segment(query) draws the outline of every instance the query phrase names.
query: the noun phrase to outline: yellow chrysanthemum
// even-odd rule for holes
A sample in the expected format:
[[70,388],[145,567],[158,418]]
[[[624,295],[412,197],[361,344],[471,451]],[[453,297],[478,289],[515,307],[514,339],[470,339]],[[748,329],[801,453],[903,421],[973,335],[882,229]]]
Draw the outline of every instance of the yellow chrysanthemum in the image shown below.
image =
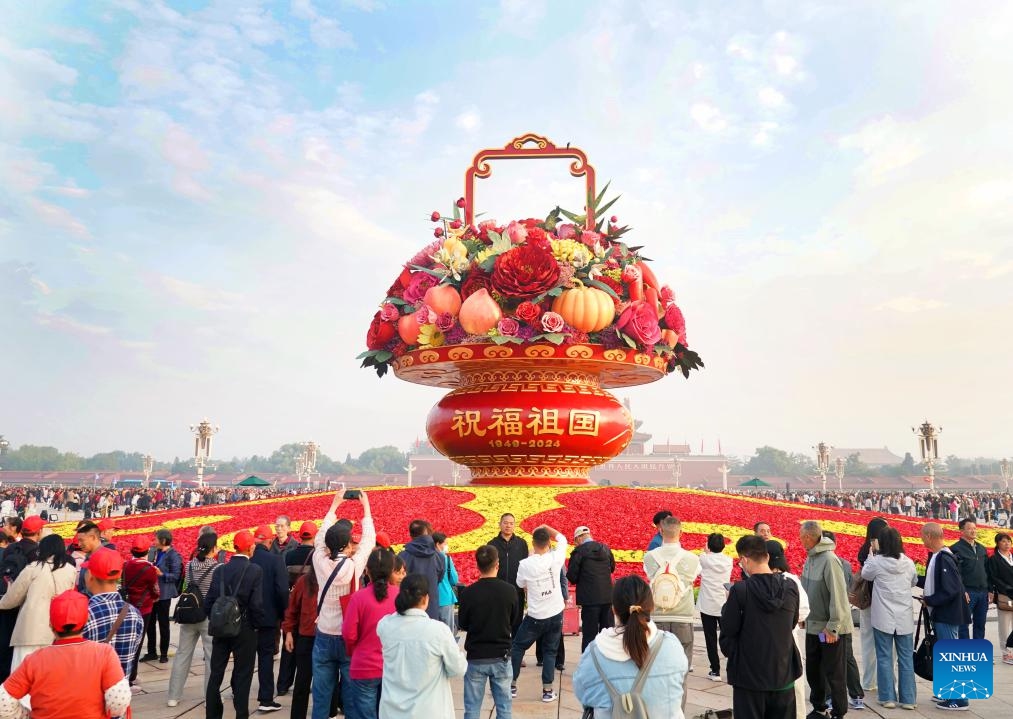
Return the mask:
[[445,335],[437,328],[435,324],[425,324],[420,326],[418,340],[419,346],[423,348],[436,348],[442,346],[445,342]]

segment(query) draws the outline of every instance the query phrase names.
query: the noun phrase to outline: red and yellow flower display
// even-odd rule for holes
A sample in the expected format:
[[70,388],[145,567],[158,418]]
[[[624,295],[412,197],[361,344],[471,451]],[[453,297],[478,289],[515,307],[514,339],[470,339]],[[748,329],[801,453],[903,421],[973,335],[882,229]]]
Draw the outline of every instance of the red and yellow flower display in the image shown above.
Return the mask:
[[[641,571],[643,552],[655,532],[650,519],[659,510],[668,509],[681,519],[683,528],[682,545],[699,553],[711,532],[721,532],[729,542],[725,550],[734,556],[734,542],[751,531],[757,520],[769,523],[775,538],[785,544],[787,558],[792,570],[799,573],[806,556],[798,537],[800,522],[813,518],[837,535],[838,555],[853,561],[864,539],[866,525],[875,513],[688,489],[638,489],[619,487],[472,487],[376,488],[368,490],[377,530],[386,532],[398,547],[409,540],[407,528],[411,519],[425,518],[448,536],[451,553],[464,583],[477,578],[473,551],[497,535],[500,516],[507,511],[515,516],[519,534],[529,540],[531,530],[545,522],[571,537],[576,526],[589,525],[595,538],[608,544],[615,554],[619,576]],[[231,551],[234,533],[272,522],[280,514],[289,516],[295,529],[303,520],[320,521],[329,506],[333,493],[317,493],[198,508],[157,512],[116,519],[118,545],[126,557],[131,537],[165,527],[173,531],[175,548],[187,557],[193,551],[200,526],[209,525],[216,529],[222,547]],[[922,564],[927,556],[918,534],[924,520],[888,515],[887,520],[902,533],[907,555]],[[359,502],[347,501],[339,506],[339,515],[358,521],[363,514]],[[53,523],[52,528],[67,539],[73,536],[74,522]],[[994,546],[995,530],[981,528],[977,539],[987,547]],[[943,523],[948,544],[960,536],[954,523]]]

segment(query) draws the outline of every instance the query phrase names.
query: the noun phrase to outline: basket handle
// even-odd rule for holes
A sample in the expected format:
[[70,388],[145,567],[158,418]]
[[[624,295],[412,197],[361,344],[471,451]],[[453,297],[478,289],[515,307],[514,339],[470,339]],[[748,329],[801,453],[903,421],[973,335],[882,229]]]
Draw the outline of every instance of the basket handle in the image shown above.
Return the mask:
[[488,178],[492,172],[488,161],[494,159],[534,159],[545,158],[549,159],[570,158],[574,160],[570,165],[570,174],[575,177],[585,176],[586,188],[586,229],[594,229],[595,221],[593,205],[596,196],[594,168],[588,163],[586,155],[582,150],[572,147],[559,148],[543,136],[528,133],[512,140],[502,148],[492,148],[481,150],[474,156],[472,165],[465,173],[465,222],[470,225],[474,223],[474,187],[476,178]]

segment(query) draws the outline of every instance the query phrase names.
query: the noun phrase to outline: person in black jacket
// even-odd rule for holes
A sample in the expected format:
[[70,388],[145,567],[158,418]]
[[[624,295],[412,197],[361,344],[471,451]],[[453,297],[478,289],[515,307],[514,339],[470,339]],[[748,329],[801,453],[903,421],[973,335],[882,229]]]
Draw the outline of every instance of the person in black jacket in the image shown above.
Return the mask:
[[723,607],[720,621],[721,631],[719,642],[722,653],[728,658],[727,670],[728,682],[733,686],[733,715],[738,719],[765,719],[769,717],[793,717],[797,714],[794,684],[802,675],[802,662],[792,634],[799,617],[799,589],[791,579],[771,572],[766,544],[760,536],[742,536],[736,544],[736,550],[748,578],[733,585]]
[[414,519],[409,526],[410,541],[398,556],[405,563],[407,574],[423,574],[429,581],[430,600],[426,610],[431,619],[439,619],[439,584],[446,570],[445,556],[436,549],[432,536],[432,526],[428,521],[421,519]]
[[274,700],[274,675],[273,658],[281,622],[288,604],[289,590],[288,575],[283,556],[272,552],[270,547],[275,536],[268,525],[260,525],[254,533],[255,548],[251,561],[262,570],[263,623],[257,626],[258,702],[260,712],[271,712],[281,710],[281,705]]
[[976,523],[973,518],[965,517],[958,524],[962,537],[950,546],[959,567],[965,590],[969,597],[969,608],[971,615],[973,627],[970,638],[967,625],[962,625],[959,630],[959,638],[984,639],[986,618],[989,605],[994,599],[990,592],[992,583],[988,573],[989,567],[987,549],[976,541]]
[[[301,575],[313,572],[312,559],[315,537],[318,531],[317,523],[310,521],[306,521],[301,524],[298,534],[291,534],[290,537],[297,537],[300,544],[289,551],[285,551],[282,555],[285,563],[288,576],[288,584],[290,592]],[[291,687],[295,677],[295,659],[293,654],[282,645],[277,682],[277,696],[285,696]]]
[[[960,627],[966,628],[971,619],[966,593],[957,563],[950,548],[945,546],[943,529],[938,523],[930,522],[922,526],[921,537],[924,545],[930,553],[926,567],[926,574],[917,581],[923,589],[923,600],[927,606],[938,639],[957,639]],[[968,699],[947,699],[937,703],[947,709],[958,709],[968,706]]]
[[[523,610],[525,601],[524,591],[516,586],[516,578],[520,561],[528,557],[529,549],[525,540],[514,534],[515,524],[515,517],[511,514],[507,513],[502,515],[499,523],[500,533],[488,543],[497,550],[499,566],[497,577],[514,586],[517,593],[519,606]],[[523,615],[522,610],[513,625],[512,630],[516,632]]]
[[458,625],[467,633],[465,643],[468,665],[464,678],[464,704],[466,716],[480,715],[487,679],[490,687],[499,719],[509,714],[511,705],[510,689],[512,678],[510,654],[514,623],[520,613],[515,587],[497,577],[499,566],[498,552],[493,546],[485,545],[477,549],[475,555],[481,578],[460,593]]
[[[38,516],[30,516],[23,520],[16,518],[8,518],[8,526],[17,526],[20,532],[21,539],[8,546],[0,564],[0,582],[3,592],[13,583],[28,564],[36,561],[38,557],[38,544],[42,528],[46,523]],[[13,655],[11,640],[19,612],[19,608],[0,611],[0,682],[6,681],[10,674]]]
[[249,694],[253,675],[257,644],[256,629],[265,624],[262,591],[263,572],[259,566],[250,561],[256,543],[250,531],[244,530],[237,533],[233,540],[236,551],[228,563],[216,567],[205,603],[207,614],[211,616],[214,604],[223,594],[237,598],[243,617],[239,634],[234,637],[213,637],[210,673],[206,694],[206,719],[222,719],[223,711],[221,688],[230,655],[235,659],[231,681],[236,719],[249,719]]
[[571,554],[566,575],[569,582],[576,585],[576,602],[581,608],[582,642],[581,654],[603,628],[615,626],[611,602],[613,586],[612,575],[615,570],[615,560],[611,550],[606,544],[593,540],[589,527],[581,526],[574,531],[575,548]]
[[995,551],[989,558],[989,573],[992,583],[991,589],[995,594],[995,601],[998,609],[999,641],[1004,646],[1003,663],[1013,664],[1013,551],[1013,540],[1008,533],[1000,532],[995,535]]

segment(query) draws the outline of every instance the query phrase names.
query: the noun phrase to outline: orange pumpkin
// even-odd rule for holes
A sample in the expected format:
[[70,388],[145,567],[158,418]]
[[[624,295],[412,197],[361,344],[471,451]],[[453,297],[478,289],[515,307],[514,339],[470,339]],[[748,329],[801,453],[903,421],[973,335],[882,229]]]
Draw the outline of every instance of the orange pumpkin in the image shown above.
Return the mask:
[[615,304],[609,294],[596,288],[583,286],[572,289],[565,290],[553,301],[552,310],[562,316],[568,324],[578,330],[585,332],[597,332],[611,324],[615,316]]

